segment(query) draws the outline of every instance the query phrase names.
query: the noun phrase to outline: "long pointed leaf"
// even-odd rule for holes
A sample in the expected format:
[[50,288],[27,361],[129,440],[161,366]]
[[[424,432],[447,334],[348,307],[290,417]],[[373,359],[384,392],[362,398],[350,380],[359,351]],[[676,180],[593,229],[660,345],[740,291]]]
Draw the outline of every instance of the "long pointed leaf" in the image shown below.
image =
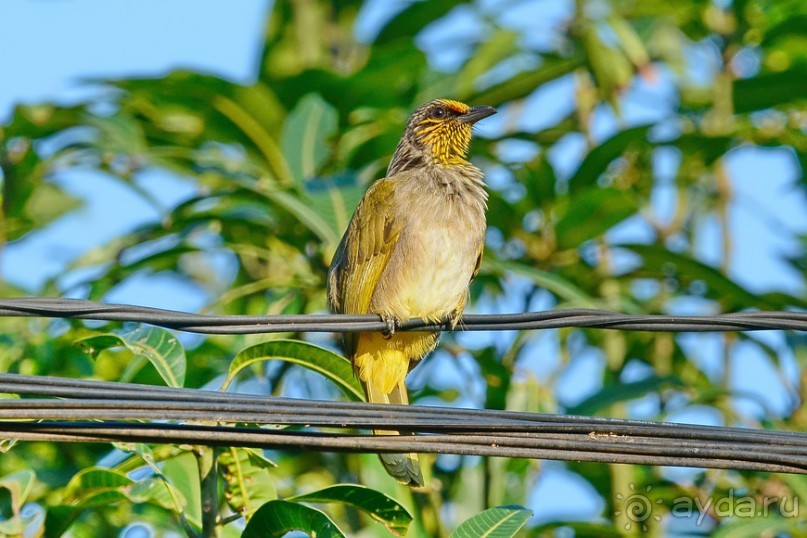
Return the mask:
[[366,513],[386,526],[388,530],[394,534],[401,536],[405,535],[413,518],[401,504],[383,493],[363,486],[348,484],[340,484],[288,499],[288,500],[321,503],[338,502],[348,504]]
[[455,531],[451,534],[451,538],[512,538],[524,526],[533,513],[529,510],[519,506],[506,506],[488,509],[476,515],[459,525]]
[[319,95],[313,93],[304,96],[286,119],[282,137],[282,148],[293,177],[296,182],[301,185],[304,180],[314,177],[318,170],[327,159],[329,152],[328,141],[335,133],[338,126],[338,112]]
[[290,340],[274,340],[243,349],[235,358],[231,364],[227,377],[221,390],[226,390],[237,374],[249,366],[262,361],[279,360],[297,364],[322,375],[336,384],[348,398],[354,401],[364,401],[362,388],[355,376],[350,361],[339,355],[329,350],[306,342]]
[[153,365],[167,385],[171,387],[182,387],[185,381],[186,367],[186,359],[184,349],[175,336],[165,329],[153,327],[139,327],[133,330],[120,333],[104,333],[75,341],[89,350],[93,354],[102,349],[124,346],[137,356],[146,358]]
[[280,538],[292,531],[301,531],[317,538],[341,538],[345,536],[333,521],[324,513],[316,509],[297,503],[280,500],[275,500],[265,504],[258,509],[250,520],[243,532],[242,538]]

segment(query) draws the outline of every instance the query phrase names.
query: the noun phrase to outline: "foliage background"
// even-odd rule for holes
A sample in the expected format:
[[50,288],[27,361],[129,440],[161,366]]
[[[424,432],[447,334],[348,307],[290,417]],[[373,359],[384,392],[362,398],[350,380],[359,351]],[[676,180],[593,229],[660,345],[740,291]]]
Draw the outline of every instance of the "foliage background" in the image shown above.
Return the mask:
[[[2,178],[2,296],[62,295],[228,314],[303,313],[324,311],[324,273],[348,217],[368,183],[382,175],[410,110],[431,97],[446,96],[499,107],[501,113],[479,127],[472,158],[486,170],[491,193],[487,250],[480,277],[472,286],[474,312],[514,311],[580,306],[646,313],[707,313],[757,309],[804,309],[807,233],[804,164],[807,147],[803,83],[807,74],[807,7],[796,1],[574,1],[504,0],[401,3],[298,0],[265,6],[265,21],[224,19],[201,29],[221,43],[250,34],[260,50],[248,80],[234,81],[191,68],[140,77],[127,73],[86,82],[66,100],[15,106],[0,126]],[[799,429],[805,426],[804,336],[792,334],[681,335],[564,330],[533,333],[447,336],[440,350],[409,376],[414,402]],[[438,457],[428,501],[389,484],[372,457],[270,454],[279,466],[261,475],[273,484],[266,498],[286,498],[337,483],[358,481],[398,498],[417,516],[409,535],[443,533],[489,505],[522,504],[536,511],[526,535],[551,535],[566,527],[579,536],[637,530],[620,510],[620,499],[648,486],[662,501],[647,533],[725,532],[757,536],[763,528],[803,534],[797,518],[773,515],[755,526],[711,513],[702,524],[668,514],[671,499],[681,496],[724,498],[730,489],[750,496],[798,497],[807,484],[796,476]],[[155,370],[121,347],[88,356],[75,341],[117,328],[80,323],[3,320],[0,341],[0,371],[162,383]],[[28,510],[49,509],[49,517],[77,487],[70,477],[110,456],[110,446],[17,445],[0,459],[0,478],[28,469],[36,472]],[[272,337],[179,337],[187,352],[187,387],[217,386],[236,352]],[[102,528],[113,534],[137,520],[158,531],[179,525],[171,508],[152,499],[83,512],[71,528],[77,536]],[[341,397],[333,386],[303,369],[270,363],[239,379],[237,390],[327,399]],[[345,508],[328,512],[347,532],[374,535],[387,531]],[[169,12],[155,5],[144,18],[155,41],[173,42]],[[4,85],[38,68],[5,55]],[[82,4],[91,11],[111,28],[115,9]],[[193,21],[206,6],[185,6],[174,23]],[[331,346],[328,337],[284,334]],[[142,42],[124,48],[134,56]]]

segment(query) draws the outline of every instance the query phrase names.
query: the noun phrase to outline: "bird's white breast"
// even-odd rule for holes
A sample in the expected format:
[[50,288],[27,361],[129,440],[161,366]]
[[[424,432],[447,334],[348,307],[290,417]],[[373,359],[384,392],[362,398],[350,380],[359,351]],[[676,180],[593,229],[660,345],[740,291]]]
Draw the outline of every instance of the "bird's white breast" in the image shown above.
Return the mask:
[[373,309],[399,318],[422,317],[442,321],[465,303],[469,285],[485,235],[485,206],[484,191],[479,188],[466,192],[456,193],[456,185],[447,182],[431,184],[431,188],[410,184],[396,192],[397,218],[403,219],[404,224],[398,242],[382,275],[373,298]]

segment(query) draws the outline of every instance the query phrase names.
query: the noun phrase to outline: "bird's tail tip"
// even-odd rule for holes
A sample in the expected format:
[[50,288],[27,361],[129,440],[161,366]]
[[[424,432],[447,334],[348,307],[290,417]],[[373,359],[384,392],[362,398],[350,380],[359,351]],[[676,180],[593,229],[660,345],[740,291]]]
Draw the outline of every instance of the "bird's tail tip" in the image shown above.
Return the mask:
[[379,456],[382,463],[389,474],[398,481],[403,484],[412,487],[424,487],[424,481],[420,465],[416,454],[381,454]]

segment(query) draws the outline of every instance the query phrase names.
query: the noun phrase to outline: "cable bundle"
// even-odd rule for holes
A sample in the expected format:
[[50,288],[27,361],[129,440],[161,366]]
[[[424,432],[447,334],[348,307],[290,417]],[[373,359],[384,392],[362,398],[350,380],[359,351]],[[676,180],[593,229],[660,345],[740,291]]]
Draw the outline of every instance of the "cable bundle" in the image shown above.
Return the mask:
[[[38,397],[4,401],[0,414],[0,437],[9,439],[69,442],[101,442],[126,441],[258,447],[263,448],[361,452],[402,452],[441,453],[619,463],[737,469],[807,474],[807,434],[802,433],[688,425],[647,421],[438,407],[378,405],[347,402],[330,402],[324,407],[320,401],[246,395],[109,382],[7,374],[0,374],[0,392]],[[390,424],[417,435],[383,436],[355,433],[356,429],[388,428]],[[281,426],[296,426],[285,431]]]
[[[5,400],[0,411],[0,436],[8,439],[71,442],[128,441],[374,452],[417,452],[738,469],[807,474],[807,433],[701,426],[633,420],[419,406],[374,405],[359,403],[314,401],[97,381],[0,374],[0,392],[37,397]],[[211,316],[136,306],[106,304],[84,300],[34,297],[0,300],[0,315],[139,322],[187,332],[219,334],[380,331],[388,327],[377,315]],[[807,330],[807,313],[785,311],[736,313],[711,316],[629,315],[592,309],[566,309],[518,314],[464,316],[459,326],[463,330],[519,330],[571,327],[651,331],[700,331]],[[416,319],[403,321],[399,330],[441,330],[447,327]],[[381,436],[358,433],[354,430],[389,429],[391,423],[398,430],[417,435]]]
[[[75,299],[30,297],[0,300],[0,316],[30,316],[95,320],[140,322],[171,329],[208,334],[248,334],[290,332],[335,332],[382,331],[388,327],[377,315],[326,315],[222,316],[194,314],[139,306],[107,304]],[[807,313],[790,311],[744,312],[705,316],[630,315],[594,309],[558,309],[548,311],[511,314],[477,315],[464,315],[458,326],[460,330],[472,331],[545,329],[573,327],[665,332],[748,331],[775,329],[807,331]],[[430,323],[418,318],[401,322],[399,330],[446,330],[447,326]]]

